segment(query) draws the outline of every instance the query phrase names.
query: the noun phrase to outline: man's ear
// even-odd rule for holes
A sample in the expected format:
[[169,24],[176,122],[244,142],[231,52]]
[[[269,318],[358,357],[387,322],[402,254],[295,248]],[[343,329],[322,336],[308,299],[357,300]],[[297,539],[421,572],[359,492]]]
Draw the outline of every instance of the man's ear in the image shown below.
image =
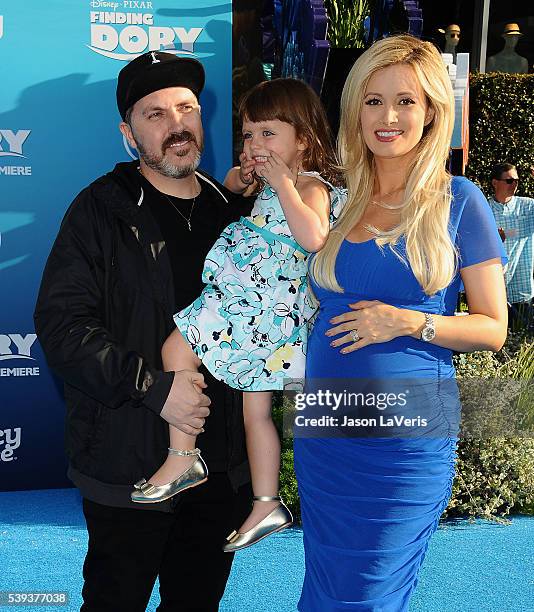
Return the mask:
[[132,131],[130,126],[127,122],[122,122],[119,124],[119,128],[121,132],[126,139],[130,147],[137,149],[137,145],[133,137]]
[[425,120],[424,125],[425,127],[429,125],[431,123],[434,118],[435,114],[435,112],[434,108],[430,105],[429,104],[425,115]]

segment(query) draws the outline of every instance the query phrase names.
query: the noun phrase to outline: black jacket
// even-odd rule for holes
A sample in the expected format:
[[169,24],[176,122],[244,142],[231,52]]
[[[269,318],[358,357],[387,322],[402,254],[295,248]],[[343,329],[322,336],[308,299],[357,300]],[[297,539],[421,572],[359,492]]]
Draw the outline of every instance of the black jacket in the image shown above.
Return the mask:
[[[65,382],[66,420],[65,442],[69,465],[69,477],[87,498],[99,503],[115,506],[144,508],[131,502],[129,496],[134,482],[153,473],[165,459],[168,445],[168,424],[159,414],[168,395],[174,374],[162,371],[161,346],[173,328],[174,290],[170,264],[160,231],[148,208],[138,205],[143,196],[141,184],[135,179],[137,162],[118,164],[112,172],[97,180],[78,195],[65,215],[45,268],[35,311],[35,328],[49,365]],[[241,394],[212,379],[208,381],[208,393],[218,392],[224,399],[226,432],[226,466],[210,466],[213,471],[227,471],[234,488],[250,480],[245,449],[241,402]],[[221,206],[221,216],[213,223],[213,243],[229,219],[229,206],[222,194],[231,201],[233,196],[212,178],[199,172],[202,188],[210,190]],[[171,510],[171,502],[158,503],[158,510]],[[201,435],[198,442],[209,462],[209,448],[203,448]],[[235,219],[243,211],[236,207]]]

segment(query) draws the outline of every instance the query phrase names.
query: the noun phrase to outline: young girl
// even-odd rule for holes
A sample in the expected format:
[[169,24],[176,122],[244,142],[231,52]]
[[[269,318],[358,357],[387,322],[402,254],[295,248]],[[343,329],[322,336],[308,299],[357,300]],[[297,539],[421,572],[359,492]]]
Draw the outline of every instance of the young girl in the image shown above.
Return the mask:
[[[254,495],[253,510],[238,532],[231,533],[223,550],[230,552],[249,546],[292,523],[291,514],[278,495],[278,476],[280,461],[280,441],[270,415],[272,391],[283,389],[284,379],[303,378],[306,349],[306,325],[314,310],[307,297],[306,269],[308,253],[319,251],[325,243],[338,193],[333,186],[338,180],[329,128],[320,100],[305,83],[292,79],[279,79],[260,83],[246,95],[240,106],[244,149],[240,157],[241,166],[231,169],[224,184],[234,192],[253,192],[256,185],[262,186],[250,216],[228,226],[207,255],[203,272],[206,288],[194,303],[174,316],[177,329],[170,335],[162,350],[165,370],[196,370],[201,363],[216,377],[234,388],[244,391],[244,421]],[[195,446],[196,438],[170,426],[170,446],[167,460],[148,482],[140,481],[132,494],[133,501],[144,503],[162,501],[207,479],[207,469]],[[327,185],[332,188],[332,203]]]

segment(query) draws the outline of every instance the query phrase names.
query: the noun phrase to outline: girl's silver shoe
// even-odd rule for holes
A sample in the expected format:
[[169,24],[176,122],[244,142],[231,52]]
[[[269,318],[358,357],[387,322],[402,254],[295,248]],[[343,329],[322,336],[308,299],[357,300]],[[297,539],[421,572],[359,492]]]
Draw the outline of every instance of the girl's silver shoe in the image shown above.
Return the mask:
[[281,503],[277,507],[254,527],[245,533],[239,533],[234,531],[227,537],[227,541],[223,548],[223,552],[234,552],[253,545],[269,535],[282,530],[292,525],[293,521],[292,515],[279,496],[274,497],[256,496],[252,499],[256,501],[278,501]]
[[199,485],[207,480],[208,472],[207,466],[200,455],[200,450],[196,449],[189,451],[182,451],[169,448],[169,454],[172,454],[184,456],[197,455],[197,458],[191,466],[186,470],[176,479],[166,484],[158,486],[152,484],[148,482],[144,478],[134,484],[134,490],[131,494],[131,501],[138,503],[154,503],[164,501],[185,490]]

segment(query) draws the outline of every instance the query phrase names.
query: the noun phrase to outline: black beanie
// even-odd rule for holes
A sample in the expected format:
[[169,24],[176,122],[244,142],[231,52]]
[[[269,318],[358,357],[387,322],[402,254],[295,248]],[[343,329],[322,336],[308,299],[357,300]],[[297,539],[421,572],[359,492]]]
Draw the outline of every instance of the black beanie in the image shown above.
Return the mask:
[[152,92],[171,87],[184,87],[190,89],[198,99],[205,82],[205,73],[202,64],[195,59],[187,57],[180,57],[176,55],[159,51],[152,51],[139,56],[130,62],[119,71],[116,96],[119,113],[124,121],[127,110],[139,100]]

